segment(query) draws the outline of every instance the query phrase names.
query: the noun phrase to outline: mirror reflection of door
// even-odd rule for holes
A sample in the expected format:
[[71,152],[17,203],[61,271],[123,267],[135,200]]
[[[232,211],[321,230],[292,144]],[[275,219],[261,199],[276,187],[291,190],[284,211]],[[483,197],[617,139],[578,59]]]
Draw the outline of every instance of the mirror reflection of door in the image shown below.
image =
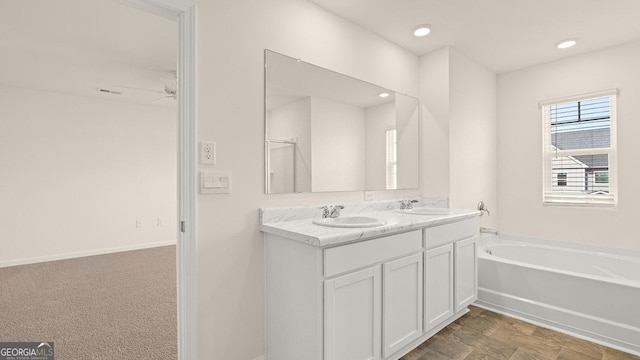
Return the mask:
[[296,146],[295,142],[267,140],[267,146],[269,170],[269,176],[268,181],[269,193],[292,193],[296,192],[296,177],[295,175],[296,163],[295,159],[296,155]]

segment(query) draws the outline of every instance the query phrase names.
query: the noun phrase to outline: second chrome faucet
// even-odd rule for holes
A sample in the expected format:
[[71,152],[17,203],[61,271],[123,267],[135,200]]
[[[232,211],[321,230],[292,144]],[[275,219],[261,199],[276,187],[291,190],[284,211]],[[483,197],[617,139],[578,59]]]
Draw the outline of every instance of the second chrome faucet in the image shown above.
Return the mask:
[[323,206],[319,208],[323,211],[322,218],[338,218],[340,215],[340,211],[345,208],[344,207],[343,205],[337,205],[329,207],[327,206]]
[[403,200],[401,201],[400,202],[400,208],[401,210],[405,210],[412,209],[414,203],[418,203],[418,200]]

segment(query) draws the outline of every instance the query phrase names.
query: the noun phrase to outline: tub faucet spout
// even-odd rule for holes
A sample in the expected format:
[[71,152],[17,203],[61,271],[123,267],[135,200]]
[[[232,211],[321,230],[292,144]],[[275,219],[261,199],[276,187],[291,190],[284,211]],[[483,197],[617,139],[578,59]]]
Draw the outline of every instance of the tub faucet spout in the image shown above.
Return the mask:
[[485,212],[488,215],[490,215],[490,213],[489,209],[488,209],[483,201],[480,201],[477,206],[477,210],[480,211],[480,216],[484,215]]

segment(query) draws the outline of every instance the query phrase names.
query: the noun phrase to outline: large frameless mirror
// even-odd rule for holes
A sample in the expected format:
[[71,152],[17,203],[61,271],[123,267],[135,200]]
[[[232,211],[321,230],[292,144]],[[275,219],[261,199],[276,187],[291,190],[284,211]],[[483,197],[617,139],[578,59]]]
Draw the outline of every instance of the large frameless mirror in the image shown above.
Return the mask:
[[267,193],[290,193],[377,190],[413,189],[419,188],[419,125],[420,119],[418,99],[402,94],[265,49],[265,180]]

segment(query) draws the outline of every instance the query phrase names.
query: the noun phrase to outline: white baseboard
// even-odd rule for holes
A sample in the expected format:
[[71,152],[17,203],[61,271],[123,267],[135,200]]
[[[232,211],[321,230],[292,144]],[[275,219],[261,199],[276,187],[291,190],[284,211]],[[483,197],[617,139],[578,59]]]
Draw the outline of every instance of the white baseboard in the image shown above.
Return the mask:
[[27,258],[4,261],[0,261],[0,268],[14,266],[31,264],[82,257],[114,253],[151,248],[166,246],[177,244],[175,240],[171,241],[166,241],[131,245],[119,247],[99,249],[76,252],[49,255],[40,257]]

